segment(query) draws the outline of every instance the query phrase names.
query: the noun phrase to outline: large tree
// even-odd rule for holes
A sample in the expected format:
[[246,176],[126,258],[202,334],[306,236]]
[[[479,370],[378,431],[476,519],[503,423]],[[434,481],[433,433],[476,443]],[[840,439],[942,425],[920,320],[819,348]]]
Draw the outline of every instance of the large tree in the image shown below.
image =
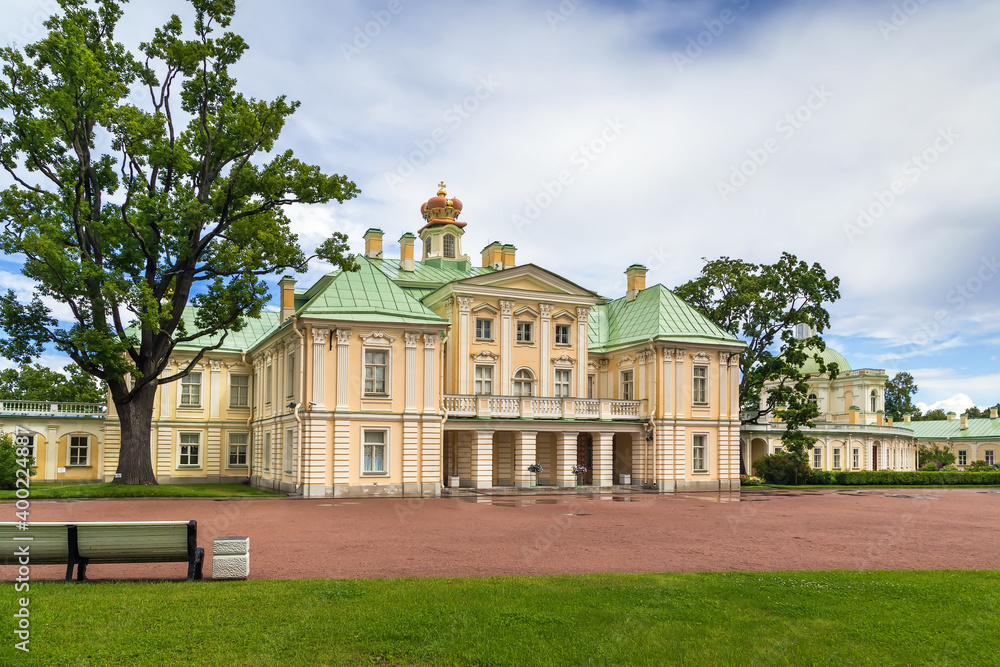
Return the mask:
[[106,402],[106,392],[100,382],[73,364],[68,365],[64,368],[65,374],[53,370],[39,364],[32,365],[24,363],[19,368],[0,371],[0,399],[12,400],[100,403]]
[[[179,380],[249,318],[257,318],[269,295],[263,277],[287,269],[303,271],[307,260],[283,210],[292,203],[344,202],[359,191],[345,176],[329,175],[276,148],[279,133],[298,105],[282,96],[266,102],[241,95],[229,70],[248,48],[242,37],[226,31],[235,8],[234,0],[192,0],[193,26],[186,32],[176,14],[133,54],[114,35],[123,8],[114,0],[60,0],[61,11],[46,21],[47,34],[35,44],[0,49],[4,65],[0,85],[0,162],[15,183],[0,194],[0,217],[6,224],[0,240],[3,252],[24,257],[22,273],[37,283],[37,294],[25,304],[10,291],[0,299],[0,325],[7,334],[0,342],[0,354],[25,363],[49,346],[65,353],[83,370],[106,383],[121,422],[120,483],[155,484],[149,451],[152,408],[158,384]],[[316,254],[347,269],[354,264],[341,233],[322,243]],[[167,377],[161,375],[177,344],[208,340],[187,365]],[[73,317],[57,321],[42,298],[64,303]],[[181,318],[189,304],[198,310],[187,327]],[[135,105],[129,96],[141,90],[147,101]]]
[[[817,263],[810,265],[785,251],[774,264],[755,264],[727,257],[706,262],[699,277],[674,289],[675,293],[725,330],[746,342],[747,346],[740,358],[741,377],[739,391],[740,406],[746,413],[745,423],[754,423],[771,412],[786,423],[785,447],[803,468],[807,463],[806,451],[816,439],[801,431],[801,426],[808,426],[820,414],[816,404],[808,399],[809,375],[801,370],[807,360],[814,359],[820,372],[835,378],[839,370],[835,363],[825,364],[821,353],[826,347],[820,334],[829,326],[829,315],[825,307],[839,298],[839,277],[827,277],[825,270]],[[813,335],[796,338],[795,327],[800,324],[808,326]],[[769,385],[763,402],[765,384]]]
[[885,395],[885,417],[900,420],[906,415],[919,415],[921,411],[913,404],[912,399],[918,389],[913,377],[910,373],[904,371],[896,374],[886,382]]

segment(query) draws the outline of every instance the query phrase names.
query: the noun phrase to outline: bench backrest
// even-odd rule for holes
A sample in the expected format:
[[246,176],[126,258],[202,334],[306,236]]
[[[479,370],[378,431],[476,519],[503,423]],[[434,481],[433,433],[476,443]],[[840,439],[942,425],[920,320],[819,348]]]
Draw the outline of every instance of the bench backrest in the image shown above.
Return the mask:
[[[16,523],[0,523],[0,564],[11,565],[18,563],[17,551],[23,546],[29,546],[29,563],[40,564],[66,563],[68,556],[68,535],[65,523],[31,522],[26,530],[19,529]],[[32,537],[30,541],[13,539]]]
[[[0,523],[0,564],[17,564],[16,550],[23,545],[30,545],[30,562],[35,564],[64,563],[68,561],[68,525],[76,526],[79,556],[95,563],[176,562],[189,560],[189,521],[164,521],[160,522],[30,522],[27,530],[20,530],[15,523]],[[14,537],[33,537],[31,541],[15,541]]]

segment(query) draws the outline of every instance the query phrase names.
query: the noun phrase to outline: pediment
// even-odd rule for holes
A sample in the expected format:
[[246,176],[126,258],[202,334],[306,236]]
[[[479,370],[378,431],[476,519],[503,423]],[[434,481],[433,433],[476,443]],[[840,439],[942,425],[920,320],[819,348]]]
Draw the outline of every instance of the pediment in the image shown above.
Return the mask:
[[494,288],[579,296],[597,297],[596,293],[586,289],[556,274],[531,264],[519,266],[473,277],[455,282],[456,286],[464,285],[490,287]]

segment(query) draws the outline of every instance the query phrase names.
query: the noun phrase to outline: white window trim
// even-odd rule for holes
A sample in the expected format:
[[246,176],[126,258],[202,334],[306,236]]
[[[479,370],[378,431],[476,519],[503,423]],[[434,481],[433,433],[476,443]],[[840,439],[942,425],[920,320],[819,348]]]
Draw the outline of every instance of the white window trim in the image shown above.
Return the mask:
[[[553,323],[553,345],[556,347],[561,347],[572,348],[574,343],[573,330],[572,324],[560,323]],[[558,335],[556,328],[562,326],[567,327],[567,343],[561,343],[557,341]]]
[[[574,380],[573,367],[569,366],[557,366],[553,368],[551,394],[552,397],[565,398],[573,397],[574,387]],[[568,392],[565,396],[557,396],[555,389],[557,382],[557,376],[560,371],[565,371],[569,373]]]
[[[91,467],[91,449],[92,447],[90,434],[77,432],[67,434],[66,447],[66,466],[80,468]],[[72,440],[74,437],[79,438],[86,438],[87,443],[86,448],[86,463],[70,463],[71,459]],[[33,449],[36,449],[37,445],[33,445]]]
[[861,448],[857,447],[851,447],[852,465],[851,469],[856,470],[861,469]]
[[[251,389],[252,387],[252,380],[250,375],[245,373],[234,373],[229,375],[229,407],[235,409],[246,409],[250,408],[252,397]],[[245,405],[238,405],[234,403],[233,379],[239,377],[243,377],[247,378],[246,392],[247,400]]]
[[[226,468],[231,469],[245,469],[249,467],[250,457],[250,436],[249,432],[243,431],[236,431],[227,433],[226,462]],[[230,459],[231,449],[233,445],[232,438],[233,435],[242,435],[246,437],[246,442],[240,444],[246,448],[246,457],[247,463],[241,464],[231,464]]]
[[[177,381],[178,385],[177,394],[177,408],[181,410],[199,410],[203,408],[204,404],[205,385],[204,378],[204,374],[202,370],[196,370],[191,372],[188,376]],[[185,379],[195,375],[199,375],[199,400],[197,404],[189,404],[183,403],[183,388]]]
[[[511,382],[512,393],[516,383],[528,381],[530,383],[531,393],[529,397],[533,397],[537,396],[537,376],[531,368],[527,366],[521,366],[516,369],[512,375]],[[530,379],[518,378],[517,375],[522,371],[527,371],[530,376]],[[522,397],[526,395],[521,394]],[[518,394],[513,395],[518,396]]]
[[[691,443],[691,473],[695,475],[705,475],[710,474],[711,466],[711,440],[709,432],[693,432]],[[700,436],[704,438],[704,469],[694,469],[694,455],[695,439]]]
[[272,443],[271,432],[268,431],[263,434],[262,455],[262,466],[264,471],[271,471]]
[[[176,469],[203,469],[205,456],[204,444],[204,433],[200,431],[194,431],[186,430],[177,432]],[[190,446],[190,443],[183,443],[181,437],[185,435],[194,435],[198,436],[198,464],[181,464],[182,446]]]
[[286,354],[285,359],[285,367],[284,372],[286,384],[286,398],[294,399],[296,396],[296,389],[297,381],[299,376],[295,365],[296,355],[295,351],[291,351]]
[[264,380],[265,384],[264,389],[264,405],[268,406],[272,404],[273,386],[273,363],[267,363],[265,367],[264,376]]
[[[692,381],[691,386],[691,393],[692,405],[703,408],[709,406],[711,393],[710,378],[711,374],[709,364],[692,364],[691,377]],[[705,368],[704,384],[705,388],[705,401],[699,401],[695,399],[695,369]]]
[[832,449],[831,462],[831,468],[834,470],[841,470],[843,467],[843,449],[840,447],[835,447]]
[[[635,370],[631,368],[619,370],[619,388],[621,400],[635,400],[636,393]],[[625,373],[631,373],[631,378],[630,382],[631,386],[631,396],[627,398],[625,396]]]
[[[824,452],[822,446],[814,446],[810,454],[810,462],[811,466],[815,469],[823,469],[824,461]],[[820,465],[817,467],[815,464],[817,450],[819,451],[820,461]]]
[[[388,477],[391,472],[391,426],[361,426],[361,432],[359,458],[359,469],[361,477]],[[364,469],[364,457],[365,433],[370,431],[384,433],[384,471],[378,472],[366,472]]]
[[[536,345],[538,341],[538,336],[537,325],[534,321],[523,320],[519,319],[514,322],[513,341],[515,345],[520,346],[531,347]],[[530,326],[531,332],[531,339],[526,341],[518,340],[518,326],[524,324]]]
[[[392,384],[393,350],[391,343],[380,338],[372,338],[362,346],[362,374],[361,381],[362,397],[366,400],[387,400],[392,398]],[[367,368],[366,357],[368,351],[377,351],[386,353],[385,393],[369,393],[365,391],[366,370]]]
[[294,453],[295,428],[286,428],[282,442],[282,468],[285,475],[292,475],[294,468]]
[[[967,466],[969,461],[969,454],[968,450],[962,449],[958,449],[956,452],[956,465],[963,466]],[[965,458],[965,462],[961,462],[960,459],[964,456]]]
[[[496,388],[497,388],[496,384],[498,380],[497,365],[495,362],[485,362],[475,361],[472,365],[472,389],[474,395],[480,395],[493,396],[497,395]],[[488,394],[480,394],[476,392],[476,369],[479,367],[489,367],[492,369],[490,382],[491,386],[491,392]]]
[[[496,340],[496,318],[491,316],[489,317],[482,317],[477,314],[473,319],[472,329],[473,339],[476,341],[491,342]],[[479,320],[490,321],[490,337],[478,337],[477,325]]]

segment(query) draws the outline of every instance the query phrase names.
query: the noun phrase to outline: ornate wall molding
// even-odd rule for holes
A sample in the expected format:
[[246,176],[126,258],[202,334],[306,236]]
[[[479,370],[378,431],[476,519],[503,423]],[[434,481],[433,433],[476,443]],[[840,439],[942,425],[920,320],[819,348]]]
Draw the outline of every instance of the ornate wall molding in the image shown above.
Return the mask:
[[349,329],[337,329],[336,331],[337,341],[338,345],[348,345],[352,334],[352,331]]
[[627,365],[634,365],[634,360],[630,355],[626,355],[618,359],[617,364],[620,367]]
[[564,354],[557,357],[552,358],[551,360],[554,365],[568,365],[572,366],[576,364],[576,359]]
[[374,343],[387,344],[391,344],[395,341],[396,337],[390,335],[383,331],[377,331],[365,334],[359,337],[363,343],[369,345]]
[[470,356],[475,361],[481,362],[490,361],[495,361],[500,358],[498,355],[488,350],[483,350]]
[[431,334],[423,333],[423,341],[424,347],[430,349],[434,349],[438,338],[437,334]]
[[542,318],[547,318],[551,317],[552,305],[545,303],[540,303],[539,306],[540,313]]
[[515,303],[514,301],[501,300],[499,303],[501,308],[502,315],[507,316],[511,315],[512,310]]
[[691,355],[693,361],[705,363],[710,361],[712,357],[711,355],[704,351],[699,351]]
[[312,331],[312,335],[314,344],[320,344],[325,345],[330,331],[323,329],[317,329],[313,328]]
[[467,313],[469,312],[472,306],[474,299],[470,297],[464,297],[460,296],[457,297],[458,305],[460,312]]
[[406,348],[416,348],[420,335],[419,333],[413,333],[408,332],[404,333],[405,345]]

